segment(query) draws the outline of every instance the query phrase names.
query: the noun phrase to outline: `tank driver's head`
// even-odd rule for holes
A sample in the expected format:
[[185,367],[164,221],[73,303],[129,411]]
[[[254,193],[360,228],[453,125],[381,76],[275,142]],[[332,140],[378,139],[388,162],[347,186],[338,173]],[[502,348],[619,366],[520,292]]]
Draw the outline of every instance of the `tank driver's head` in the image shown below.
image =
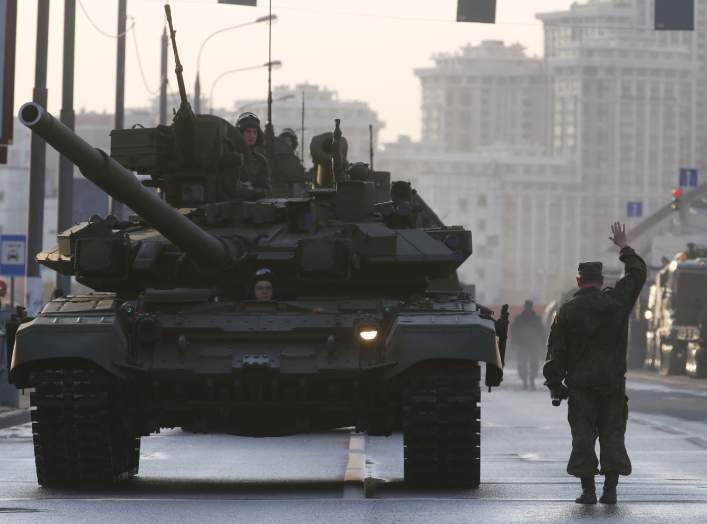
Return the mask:
[[253,290],[254,296],[256,300],[265,302],[273,300],[273,274],[268,268],[262,268],[255,272]]

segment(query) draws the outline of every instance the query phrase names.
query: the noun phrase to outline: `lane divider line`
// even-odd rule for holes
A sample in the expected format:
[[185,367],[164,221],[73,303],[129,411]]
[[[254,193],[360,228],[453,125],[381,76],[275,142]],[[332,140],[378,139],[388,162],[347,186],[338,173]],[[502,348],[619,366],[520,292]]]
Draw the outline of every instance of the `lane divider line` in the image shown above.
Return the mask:
[[365,491],[364,487],[365,477],[365,464],[366,460],[365,449],[366,439],[365,435],[352,432],[349,442],[347,464],[344,476],[344,499],[356,499],[365,498]]

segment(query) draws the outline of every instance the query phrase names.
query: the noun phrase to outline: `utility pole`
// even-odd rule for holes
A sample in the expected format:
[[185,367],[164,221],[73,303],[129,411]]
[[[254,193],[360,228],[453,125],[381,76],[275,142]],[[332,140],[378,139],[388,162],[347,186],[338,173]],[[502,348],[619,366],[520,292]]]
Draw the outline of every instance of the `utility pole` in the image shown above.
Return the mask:
[[[115,125],[114,123],[114,129],[124,129],[124,109],[125,87],[125,60],[126,36],[127,0],[118,0],[117,62],[116,81]],[[123,210],[123,204],[109,196],[109,213],[119,218],[122,218]]]
[[[27,244],[25,298],[25,304],[29,314],[33,316],[37,314],[41,308],[43,301],[42,284],[39,265],[34,257],[43,249],[43,234],[46,158],[46,142],[35,133],[31,133],[31,141]],[[47,101],[47,65],[49,21],[49,0],[38,0],[35,77],[35,86],[33,90],[33,101],[46,109]]]
[[304,167],[305,160],[304,155],[305,130],[305,91],[303,88],[302,92],[301,109],[301,122],[300,145],[300,159],[303,166]]
[[168,35],[167,37],[166,26],[161,37],[161,53],[160,76],[160,89],[159,112],[159,122],[162,126],[167,124],[167,105],[168,69]]
[[[74,91],[74,65],[76,0],[65,0],[64,13],[63,81],[62,92],[62,106],[60,114],[60,119],[69,129],[74,130],[75,124],[75,114],[73,105]],[[64,156],[60,154],[59,165],[58,188],[58,202],[57,231],[61,232],[71,227],[73,220],[73,163]],[[71,291],[71,277],[57,273],[56,278],[56,287],[68,295]]]

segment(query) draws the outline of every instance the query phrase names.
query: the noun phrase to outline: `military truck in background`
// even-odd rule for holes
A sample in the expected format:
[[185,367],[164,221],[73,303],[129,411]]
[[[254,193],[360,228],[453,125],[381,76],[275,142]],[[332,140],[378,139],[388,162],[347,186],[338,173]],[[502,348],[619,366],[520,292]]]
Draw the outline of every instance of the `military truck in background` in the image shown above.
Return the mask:
[[[455,270],[473,253],[471,232],[459,226],[446,226],[406,181],[390,183],[388,173],[371,172],[365,164],[348,164],[339,120],[331,133],[313,139],[312,154],[317,162],[314,185],[300,198],[252,198],[232,195],[248,152],[237,129],[220,117],[193,114],[188,103],[177,55],[177,71],[182,104],[171,125],[113,131],[110,155],[89,145],[34,102],[20,108],[19,120],[78,166],[83,175],[136,213],[127,220],[95,217],[58,234],[58,246],[36,256],[40,264],[76,279],[95,292],[53,299],[34,320],[17,314],[11,330],[11,381],[18,387],[35,389],[31,397],[36,470],[40,485],[61,487],[109,484],[135,476],[139,467],[140,438],[166,427],[185,427],[250,436],[278,436],[352,426],[373,436],[403,431],[404,480],[410,484],[476,487],[480,481],[480,435],[481,365],[485,363],[487,387],[500,386],[508,318],[506,307],[498,318],[463,291]],[[254,278],[264,268],[272,274],[275,300],[253,300]],[[142,184],[134,173],[150,175]]]
[[704,318],[707,305],[707,248],[689,245],[687,250],[676,255],[672,261],[659,271],[649,290],[649,296],[645,317],[648,322],[646,334],[646,366],[657,370],[663,375],[686,374],[695,377],[707,377],[707,349],[705,343],[705,331]]

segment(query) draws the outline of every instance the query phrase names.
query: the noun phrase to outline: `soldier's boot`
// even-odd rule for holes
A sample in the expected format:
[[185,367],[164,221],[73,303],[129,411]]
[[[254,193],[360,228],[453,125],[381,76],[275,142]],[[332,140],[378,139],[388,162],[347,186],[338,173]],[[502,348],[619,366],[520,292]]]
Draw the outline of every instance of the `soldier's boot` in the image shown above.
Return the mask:
[[606,474],[605,479],[602,496],[599,500],[602,504],[607,504],[612,505],[617,503],[617,494],[618,474]]
[[579,497],[575,498],[575,502],[581,504],[596,504],[597,502],[595,483],[594,477],[581,477],[582,492]]

